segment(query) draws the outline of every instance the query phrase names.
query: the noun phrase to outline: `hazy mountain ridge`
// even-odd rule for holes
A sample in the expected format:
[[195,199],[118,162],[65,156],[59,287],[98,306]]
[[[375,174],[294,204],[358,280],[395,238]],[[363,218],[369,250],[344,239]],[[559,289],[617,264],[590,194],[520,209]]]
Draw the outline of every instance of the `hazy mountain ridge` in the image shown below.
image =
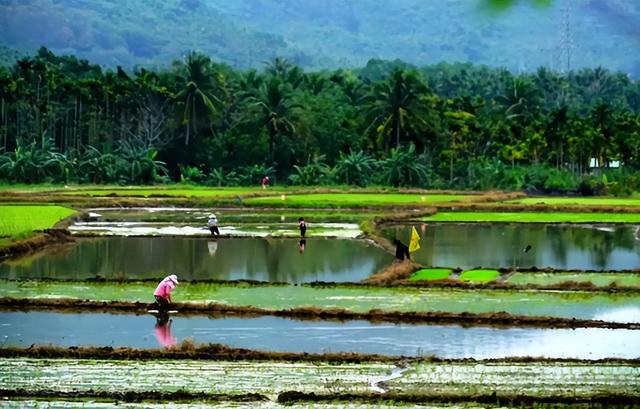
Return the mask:
[[633,0],[552,0],[547,7],[539,7],[529,0],[516,1],[514,6],[502,12],[485,9],[482,0],[397,0],[390,2],[379,0],[333,0],[320,2],[315,0],[140,0],[129,2],[122,0],[0,0],[0,41],[11,47],[31,52],[44,45],[56,52],[66,52],[109,66],[162,66],[183,55],[187,49],[201,50],[215,59],[241,68],[258,66],[278,54],[301,66],[312,69],[363,66],[370,58],[399,59],[417,65],[461,61],[507,67],[513,70],[532,70],[540,66],[559,69],[602,66],[640,76],[640,63],[634,58],[640,48],[640,3]]

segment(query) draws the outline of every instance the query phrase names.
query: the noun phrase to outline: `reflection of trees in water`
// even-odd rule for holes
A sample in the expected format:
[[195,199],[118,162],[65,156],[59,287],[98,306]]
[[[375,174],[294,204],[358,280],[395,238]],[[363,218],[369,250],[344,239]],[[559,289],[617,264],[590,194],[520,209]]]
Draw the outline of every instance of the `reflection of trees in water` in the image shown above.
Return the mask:
[[[573,226],[546,225],[462,224],[430,224],[425,235],[421,241],[421,249],[413,256],[416,260],[427,265],[472,266],[511,267],[514,263],[519,267],[531,267],[582,268],[607,269],[611,265],[622,265],[626,268],[635,268],[634,262],[640,259],[640,247],[634,239],[634,230],[627,227],[613,228],[609,231]],[[388,227],[385,232],[386,237],[397,237],[408,243],[411,225]],[[613,251],[626,253],[624,260],[612,260]],[[521,250],[528,244],[532,245],[533,250],[525,254]]]
[[77,244],[62,252],[44,254],[28,263],[0,264],[0,274],[5,277],[64,278],[84,279],[99,276],[106,278],[136,278],[159,279],[170,273],[175,273],[182,279],[229,279],[244,278],[262,280],[299,282],[319,279],[330,280],[359,280],[371,274],[391,261],[391,256],[376,248],[357,241],[314,239],[307,242],[307,251],[301,254],[298,248],[298,239],[222,239],[217,242],[217,250],[211,255],[208,240],[181,238],[109,238],[105,239],[79,240]]

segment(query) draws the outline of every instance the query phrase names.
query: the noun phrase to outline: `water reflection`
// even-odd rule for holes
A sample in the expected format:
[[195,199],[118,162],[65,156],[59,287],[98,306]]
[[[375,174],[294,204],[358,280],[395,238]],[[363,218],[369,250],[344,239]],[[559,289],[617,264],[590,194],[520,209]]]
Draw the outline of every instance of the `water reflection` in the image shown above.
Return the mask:
[[[615,270],[640,268],[640,241],[636,240],[636,227],[585,226],[571,225],[536,225],[520,224],[508,225],[464,224],[431,224],[424,229],[420,243],[421,249],[411,255],[418,262],[427,265],[470,268],[478,266],[491,267],[547,267],[573,269]],[[391,239],[397,237],[406,242],[409,240],[411,225],[385,228],[384,234]],[[522,250],[529,245],[533,246],[527,253]]]
[[52,248],[29,257],[0,264],[0,278],[24,278],[86,279],[98,276],[111,279],[128,278],[156,278],[169,272],[179,274],[181,279],[190,280],[216,279],[221,280],[244,279],[286,282],[337,281],[358,281],[371,275],[391,262],[393,257],[376,247],[361,241],[348,240],[306,239],[312,243],[313,251],[300,254],[300,242],[296,239],[269,238],[241,238],[212,240],[185,238],[114,238],[82,239],[71,245]]
[[168,313],[158,313],[156,316],[156,322],[154,332],[154,334],[159,344],[164,347],[169,347],[177,344],[177,340],[172,334],[171,327],[172,323],[172,319],[170,319]]
[[119,315],[94,313],[66,314],[43,312],[1,312],[0,338],[8,336],[7,346],[25,346],[49,343],[63,346],[84,345],[147,348],[189,338],[198,343],[222,343],[233,347],[277,351],[318,353],[325,352],[353,352],[411,356],[428,355],[444,358],[500,358],[518,356],[536,356],[554,358],[598,359],[607,358],[638,358],[640,351],[640,331],[623,329],[578,328],[574,329],[514,328],[466,327],[455,325],[419,325],[380,323],[361,321],[331,322],[327,321],[297,321],[276,317],[240,318],[174,317],[162,331],[159,340],[150,316]]

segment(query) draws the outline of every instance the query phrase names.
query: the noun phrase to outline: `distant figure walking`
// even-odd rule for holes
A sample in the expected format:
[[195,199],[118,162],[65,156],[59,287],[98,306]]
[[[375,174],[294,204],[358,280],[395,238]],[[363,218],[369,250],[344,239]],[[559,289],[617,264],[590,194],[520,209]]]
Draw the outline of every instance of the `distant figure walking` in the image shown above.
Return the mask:
[[210,231],[213,236],[220,236],[220,233],[218,227],[218,221],[216,215],[212,213],[212,214],[209,215],[208,224],[207,222]]
[[395,247],[396,245],[395,258],[398,260],[410,259],[410,257],[409,248],[404,244],[397,239],[394,240]]
[[264,176],[262,179],[262,188],[263,190],[266,189],[269,182],[269,178],[268,176]]
[[154,292],[154,296],[156,300],[156,303],[159,311],[164,311],[168,310],[172,302],[171,295],[172,290],[178,285],[178,280],[176,274],[170,275],[161,280]]
[[300,236],[303,237],[305,237],[306,232],[307,228],[304,218],[300,217],[298,220],[300,232]]

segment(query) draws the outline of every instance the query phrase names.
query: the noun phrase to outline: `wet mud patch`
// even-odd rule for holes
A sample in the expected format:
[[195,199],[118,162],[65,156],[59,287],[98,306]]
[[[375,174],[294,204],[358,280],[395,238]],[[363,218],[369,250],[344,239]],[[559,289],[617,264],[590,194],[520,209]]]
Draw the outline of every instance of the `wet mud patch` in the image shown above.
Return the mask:
[[58,229],[45,229],[43,232],[27,239],[18,241],[10,244],[6,246],[0,247],[0,261],[7,259],[17,258],[25,255],[45,248],[46,247],[73,242],[74,240],[66,230]]

